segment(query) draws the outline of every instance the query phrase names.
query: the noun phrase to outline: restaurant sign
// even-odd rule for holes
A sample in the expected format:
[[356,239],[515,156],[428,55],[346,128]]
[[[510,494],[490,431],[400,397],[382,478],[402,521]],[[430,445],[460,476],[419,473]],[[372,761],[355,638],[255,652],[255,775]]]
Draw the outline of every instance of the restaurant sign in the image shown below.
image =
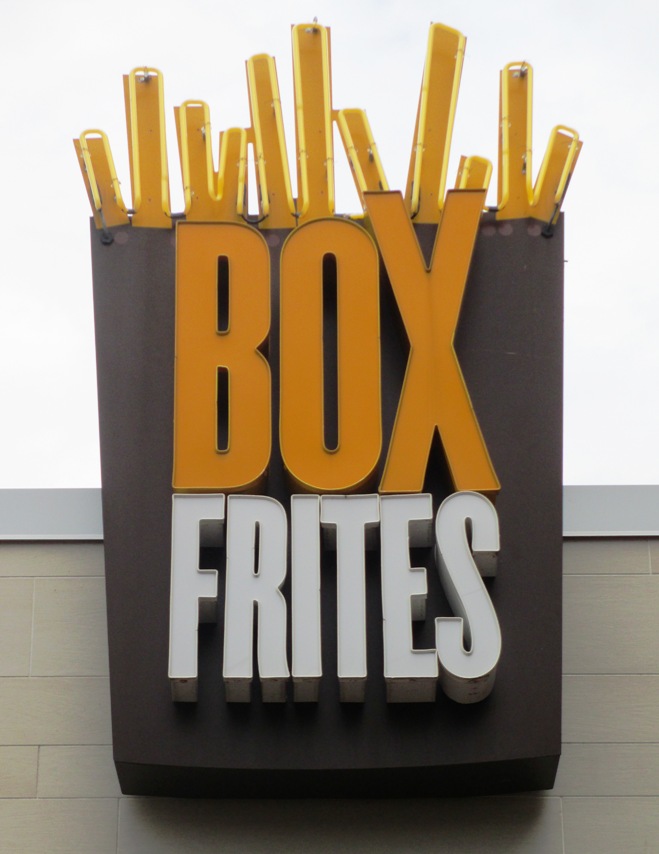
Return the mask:
[[[492,165],[480,156],[461,157],[454,187],[448,190],[448,159],[466,39],[447,26],[431,26],[405,194],[390,190],[365,112],[333,108],[329,30],[314,22],[292,29],[296,116],[297,194],[293,196],[275,61],[259,54],[246,63],[252,127],[224,130],[215,162],[208,106],[187,100],[176,111],[185,211],[171,213],[162,74],[154,68],[136,68],[125,80],[133,207],[124,202],[105,133],[86,130],[75,143],[93,212],[92,242],[114,752],[124,793],[218,796],[324,796],[486,793],[551,787],[560,754],[562,394],[562,202],[582,144],[572,129],[556,127],[534,184],[531,159],[532,68],[515,62],[502,71],[498,204],[486,206]],[[334,131],[337,127],[363,209],[355,215],[336,214],[334,198]]]

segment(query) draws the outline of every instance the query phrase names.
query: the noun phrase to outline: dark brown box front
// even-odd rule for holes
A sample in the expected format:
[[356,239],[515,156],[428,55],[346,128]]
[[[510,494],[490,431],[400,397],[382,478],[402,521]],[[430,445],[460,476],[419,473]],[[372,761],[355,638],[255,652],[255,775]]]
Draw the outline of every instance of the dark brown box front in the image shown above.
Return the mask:
[[[480,226],[455,344],[469,392],[502,487],[496,502],[502,540],[497,577],[486,582],[502,628],[503,650],[492,695],[473,706],[457,705],[440,692],[435,704],[386,704],[382,662],[382,622],[378,553],[369,554],[367,569],[368,682],[364,704],[340,704],[336,669],[336,582],[333,561],[323,558],[323,676],[318,704],[286,704],[262,704],[256,678],[251,704],[226,704],[222,679],[223,601],[217,624],[200,627],[198,703],[173,703],[168,678],[173,412],[175,231],[125,227],[113,229],[114,242],[106,246],[92,225],[93,264],[114,754],[122,789],[127,794],[213,797],[324,797],[483,794],[552,787],[560,753],[561,675],[562,417],[563,240],[561,219],[552,239],[542,237],[540,224],[529,219],[498,222],[486,214]],[[384,450],[388,442],[408,353],[389,286],[383,273],[381,302]],[[288,507],[288,493],[278,453],[278,259],[286,231],[264,231],[272,253],[272,328],[268,350],[273,380],[273,452],[267,491]],[[449,612],[435,571],[428,571],[429,614],[416,643],[432,637],[433,616]],[[440,448],[433,453],[427,485],[437,503],[450,492]],[[222,553],[210,550],[203,556],[207,566],[222,567]],[[426,250],[433,239],[433,227],[420,226],[417,231]],[[414,557],[433,567],[430,552]]]

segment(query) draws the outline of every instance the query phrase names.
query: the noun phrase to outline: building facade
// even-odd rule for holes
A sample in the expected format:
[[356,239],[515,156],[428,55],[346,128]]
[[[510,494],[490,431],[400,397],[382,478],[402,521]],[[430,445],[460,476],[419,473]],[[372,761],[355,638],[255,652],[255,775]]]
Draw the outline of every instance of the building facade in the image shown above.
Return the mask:
[[0,493],[0,824],[3,851],[140,854],[192,851],[357,851],[538,852],[542,854],[632,854],[657,850],[659,839],[659,645],[656,614],[659,608],[659,490],[654,487],[566,487],[564,531],[563,749],[555,789],[545,792],[485,798],[435,798],[388,800],[277,800],[225,800],[206,800],[122,797],[112,759],[103,551],[99,490],[7,490]]

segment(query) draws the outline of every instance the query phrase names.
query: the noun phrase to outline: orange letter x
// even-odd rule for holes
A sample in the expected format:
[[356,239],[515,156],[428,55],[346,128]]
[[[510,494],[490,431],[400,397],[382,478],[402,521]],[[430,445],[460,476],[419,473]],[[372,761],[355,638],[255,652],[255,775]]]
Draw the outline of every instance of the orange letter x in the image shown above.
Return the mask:
[[454,349],[454,338],[480,216],[485,200],[485,191],[455,191],[449,193],[435,242],[431,266],[427,269],[400,192],[365,193],[366,205],[410,343],[410,353],[380,491],[384,493],[422,492],[434,430],[438,429],[456,491],[472,490],[492,495],[500,490],[500,486],[477,421]]

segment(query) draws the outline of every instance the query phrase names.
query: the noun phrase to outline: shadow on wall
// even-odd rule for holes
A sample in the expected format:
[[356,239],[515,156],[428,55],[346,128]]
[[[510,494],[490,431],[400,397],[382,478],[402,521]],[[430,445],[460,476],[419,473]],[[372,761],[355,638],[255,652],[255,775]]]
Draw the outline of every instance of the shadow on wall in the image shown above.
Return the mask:
[[236,852],[246,851],[334,853],[338,850],[369,852],[441,851],[456,854],[486,851],[490,854],[522,852],[562,852],[562,823],[560,798],[520,797],[511,798],[384,800],[333,800],[211,801],[128,798],[120,802],[119,850],[127,854],[153,852],[166,854],[183,851]]

